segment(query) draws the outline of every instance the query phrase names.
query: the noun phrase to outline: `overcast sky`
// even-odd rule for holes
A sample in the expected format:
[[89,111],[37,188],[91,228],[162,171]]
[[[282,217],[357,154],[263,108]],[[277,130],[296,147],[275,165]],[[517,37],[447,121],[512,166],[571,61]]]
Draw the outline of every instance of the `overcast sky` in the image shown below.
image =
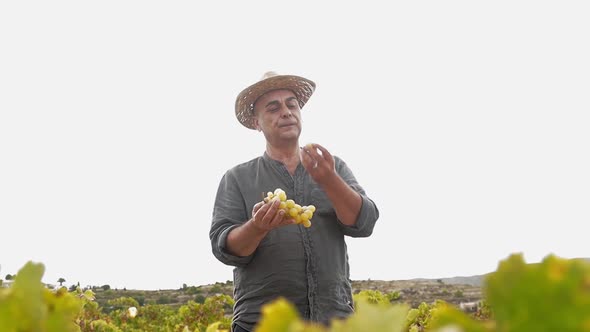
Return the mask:
[[537,262],[550,253],[563,257],[589,257],[588,234],[580,230],[590,219],[590,6],[587,1],[382,1],[330,2],[225,1],[3,1],[0,6],[0,276],[14,274],[29,260],[46,264],[45,282],[55,283],[61,276],[71,283],[134,289],[167,289],[232,280],[232,269],[213,258],[208,236],[214,198],[220,178],[228,168],[263,154],[265,141],[260,133],[242,127],[233,115],[236,94],[270,70],[304,76],[316,82],[318,88],[302,112],[304,126],[300,144],[318,142],[346,161],[381,213],[372,237],[348,240],[352,279],[386,279],[434,278],[489,273],[511,253],[522,252],[528,262]]

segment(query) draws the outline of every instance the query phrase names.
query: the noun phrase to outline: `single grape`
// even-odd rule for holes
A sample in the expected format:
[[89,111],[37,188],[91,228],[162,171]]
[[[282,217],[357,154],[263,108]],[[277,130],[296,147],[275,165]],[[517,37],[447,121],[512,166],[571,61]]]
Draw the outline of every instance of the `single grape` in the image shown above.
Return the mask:
[[302,213],[298,215],[303,222],[304,222],[310,219],[310,217],[307,213],[303,212],[305,213]]
[[283,202],[286,201],[287,197],[286,193],[283,191],[284,192],[280,192],[278,195],[279,199]]
[[298,210],[297,209],[293,207],[294,208],[289,209],[289,215],[292,217],[298,216],[299,214]]
[[303,215],[301,216],[305,215],[307,219],[311,219],[313,215],[313,213],[309,210],[304,211],[301,215]]

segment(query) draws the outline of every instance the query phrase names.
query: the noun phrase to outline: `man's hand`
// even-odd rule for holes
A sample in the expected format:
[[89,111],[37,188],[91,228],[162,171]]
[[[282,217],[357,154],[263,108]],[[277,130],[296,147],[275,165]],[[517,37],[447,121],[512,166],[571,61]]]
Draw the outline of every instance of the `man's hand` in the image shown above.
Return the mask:
[[263,201],[254,205],[252,213],[253,216],[251,220],[252,225],[262,232],[267,232],[275,228],[292,224],[294,223],[294,219],[285,217],[285,211],[279,208],[280,200],[277,198],[266,203]]
[[253,217],[248,221],[240,226],[231,230],[227,237],[226,244],[228,251],[234,255],[243,257],[251,255],[256,249],[263,238],[273,229],[295,223],[294,219],[284,217],[285,211],[278,208],[280,203],[277,198],[266,203],[263,201],[254,205],[252,213]]
[[311,176],[316,183],[321,184],[331,180],[337,175],[335,169],[335,163],[334,158],[327,149],[320,145],[314,143],[310,143],[301,148],[300,153],[302,164],[306,170]]
[[335,160],[328,150],[319,144],[311,143],[303,147],[300,151],[302,164],[312,178],[322,189],[326,194],[333,206],[337,216],[341,223],[350,226],[355,225],[362,205],[362,199],[359,193],[350,187],[335,170]]

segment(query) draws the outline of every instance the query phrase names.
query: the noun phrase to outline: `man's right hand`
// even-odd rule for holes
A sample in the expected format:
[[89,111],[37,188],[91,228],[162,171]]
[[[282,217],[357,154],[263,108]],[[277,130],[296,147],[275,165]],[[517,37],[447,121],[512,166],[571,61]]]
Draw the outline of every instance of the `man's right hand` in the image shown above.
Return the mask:
[[263,238],[273,229],[295,223],[294,219],[284,217],[285,211],[279,209],[280,201],[278,199],[267,202],[260,202],[254,205],[252,214],[253,216],[249,221],[231,230],[227,237],[226,243],[227,249],[232,254],[243,257],[251,255],[256,249]]
[[251,220],[252,225],[262,232],[267,232],[275,228],[288,225],[294,224],[295,220],[289,217],[285,217],[285,210],[279,209],[280,199],[273,199],[266,203],[263,201],[254,205],[252,213],[253,216]]

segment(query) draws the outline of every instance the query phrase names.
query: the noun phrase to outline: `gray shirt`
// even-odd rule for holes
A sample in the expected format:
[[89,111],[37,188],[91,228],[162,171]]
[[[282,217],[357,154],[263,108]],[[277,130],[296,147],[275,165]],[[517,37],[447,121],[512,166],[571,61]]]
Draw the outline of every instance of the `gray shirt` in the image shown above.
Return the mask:
[[[379,215],[376,205],[365,193],[344,161],[334,155],[336,172],[362,197],[362,206],[355,226],[346,226],[340,222],[330,201],[324,192],[299,163],[293,176],[281,162],[271,159],[265,152],[264,155],[234,167],[226,172],[220,181],[214,205],[210,236],[213,254],[224,264],[235,266],[233,273],[234,285],[234,323],[251,331],[260,318],[262,305],[281,296],[295,305],[303,319],[327,323],[334,318],[343,318],[352,313],[353,309],[347,250],[344,236],[359,237],[369,237],[372,232]],[[251,256],[241,257],[230,254],[226,248],[227,235],[232,229],[241,225],[251,218],[253,206],[262,200],[268,191],[273,191],[277,188],[283,189],[289,198],[301,205],[314,205],[316,209],[311,220],[312,226],[307,229],[301,225],[290,225],[270,231]]]

